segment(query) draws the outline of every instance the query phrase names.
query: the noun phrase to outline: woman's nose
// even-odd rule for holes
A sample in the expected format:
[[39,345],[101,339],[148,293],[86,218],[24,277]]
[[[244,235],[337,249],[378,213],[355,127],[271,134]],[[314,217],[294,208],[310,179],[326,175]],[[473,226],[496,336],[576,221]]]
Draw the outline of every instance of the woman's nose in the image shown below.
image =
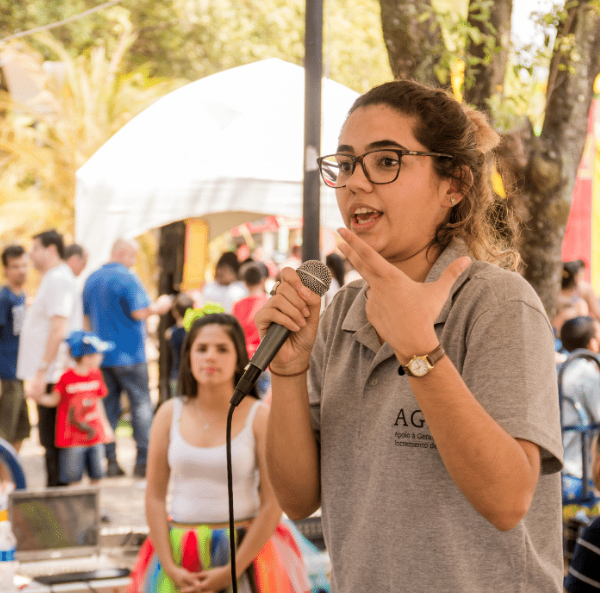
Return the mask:
[[354,165],[354,169],[347,182],[346,187],[354,188],[359,187],[363,189],[372,187],[372,184],[369,180],[367,176],[364,164],[362,160],[357,160]]

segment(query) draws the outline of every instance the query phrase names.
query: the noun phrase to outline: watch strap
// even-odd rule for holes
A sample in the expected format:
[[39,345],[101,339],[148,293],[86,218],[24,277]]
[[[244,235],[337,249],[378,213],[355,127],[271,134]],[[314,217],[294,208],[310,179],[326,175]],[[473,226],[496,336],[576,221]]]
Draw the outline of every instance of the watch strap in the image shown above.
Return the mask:
[[441,345],[438,345],[433,351],[428,354],[424,356],[413,356],[407,365],[400,365],[398,369],[398,374],[402,376],[403,375],[413,375],[410,370],[408,365],[416,358],[421,358],[426,360],[429,364],[431,368],[445,355],[445,351]]

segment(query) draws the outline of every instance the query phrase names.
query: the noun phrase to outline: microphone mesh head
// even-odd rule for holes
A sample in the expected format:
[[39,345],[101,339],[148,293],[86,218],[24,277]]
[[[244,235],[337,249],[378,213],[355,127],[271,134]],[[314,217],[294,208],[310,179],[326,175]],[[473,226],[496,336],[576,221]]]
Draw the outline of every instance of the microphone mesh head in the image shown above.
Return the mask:
[[310,260],[303,263],[296,271],[301,279],[303,285],[319,295],[321,297],[326,293],[330,286],[331,282],[331,275],[327,266],[318,260]]

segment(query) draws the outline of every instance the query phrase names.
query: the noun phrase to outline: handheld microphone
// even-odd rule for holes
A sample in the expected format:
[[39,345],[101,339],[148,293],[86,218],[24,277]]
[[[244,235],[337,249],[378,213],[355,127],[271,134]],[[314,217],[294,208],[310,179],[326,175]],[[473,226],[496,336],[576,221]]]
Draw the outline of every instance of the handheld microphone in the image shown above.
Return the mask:
[[[250,360],[236,386],[235,392],[230,401],[236,407],[250,391],[261,374],[268,366],[288,337],[291,332],[281,324],[271,323],[262,341]],[[322,297],[330,287],[331,281],[331,275],[329,269],[321,262],[317,260],[310,260],[305,262],[296,270],[304,286]]]

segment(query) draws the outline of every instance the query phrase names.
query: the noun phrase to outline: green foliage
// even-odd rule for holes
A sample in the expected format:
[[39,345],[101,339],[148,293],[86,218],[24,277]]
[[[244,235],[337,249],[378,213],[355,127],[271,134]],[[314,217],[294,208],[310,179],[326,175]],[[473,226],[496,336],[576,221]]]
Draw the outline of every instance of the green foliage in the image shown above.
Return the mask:
[[[141,0],[129,0],[52,30],[53,35],[67,48],[73,58],[90,52],[100,44],[110,53],[114,50],[117,37],[124,31],[125,23],[130,23],[136,37],[122,63],[123,72],[135,71],[142,66],[150,76],[195,80],[213,73],[266,58],[276,57],[299,65],[303,65],[305,0]],[[389,79],[391,75],[381,29],[380,7],[377,0],[324,0],[324,64],[332,78],[359,91],[364,91],[376,83]],[[30,0],[26,3],[17,3],[12,0],[0,0],[0,37],[65,19],[97,6],[99,0],[72,0],[67,3],[56,3],[45,0]],[[47,60],[56,60],[56,53],[33,38],[32,44]]]
[[[0,243],[52,226],[73,235],[75,171],[117,130],[158,97],[180,85],[215,72],[274,56],[301,66],[304,55],[304,0],[129,0],[40,34],[22,38],[10,47],[29,56],[51,110],[44,116],[14,105],[5,93],[0,96],[0,167]],[[392,77],[382,36],[378,0],[326,0],[324,10],[324,74],[360,92]],[[98,0],[75,0],[65,3],[31,0],[27,2],[0,0],[0,38],[69,18],[98,5]],[[58,61],[61,77],[55,78],[44,75],[43,61]]]
[[57,227],[69,235],[73,234],[75,178],[76,170],[114,133],[132,117],[152,102],[178,85],[181,81],[152,78],[142,71],[126,74],[121,72],[120,65],[135,36],[130,30],[125,29],[114,41],[114,49],[110,54],[102,44],[95,45],[87,54],[73,58],[61,43],[48,33],[36,34],[36,45],[46,49],[46,54],[61,59],[54,76],[49,76],[42,67],[43,56],[21,41],[11,46],[12,51],[28,59],[27,69],[37,88],[42,91],[48,112],[41,114],[28,107],[16,105],[4,91],[0,95],[0,107],[3,117],[0,124],[0,241],[4,242],[47,227]]
[[332,79],[362,93],[376,85],[392,79],[392,75],[382,33],[380,8],[378,0],[326,0],[324,10],[324,55],[325,73]]

